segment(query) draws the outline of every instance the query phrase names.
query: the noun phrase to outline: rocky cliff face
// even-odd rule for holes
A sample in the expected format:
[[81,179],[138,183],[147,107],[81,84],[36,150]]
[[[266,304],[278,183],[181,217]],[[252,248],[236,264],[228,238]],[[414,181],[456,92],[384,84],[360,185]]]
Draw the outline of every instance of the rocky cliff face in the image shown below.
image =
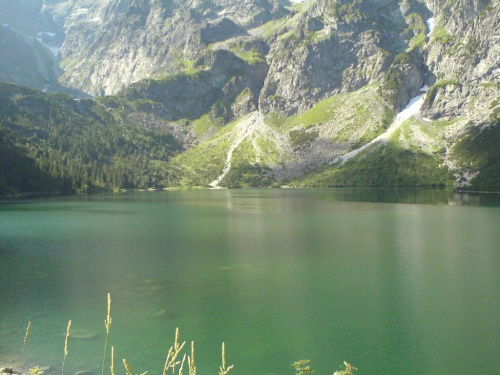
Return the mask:
[[426,51],[426,62],[432,75],[432,80],[436,87],[427,98],[423,111],[424,116],[432,118],[447,118],[451,119],[465,114],[479,102],[494,99],[498,94],[498,89],[500,81],[500,28],[499,24],[500,14],[500,5],[497,1],[475,0],[464,0],[457,2],[435,2],[430,5],[436,13],[436,28],[431,35]]
[[203,1],[121,0],[106,0],[97,2],[92,0],[72,0],[59,3],[50,7],[55,19],[66,29],[66,37],[61,53],[61,65],[65,71],[60,80],[61,84],[83,91],[92,95],[113,94],[123,89],[130,84],[148,78],[161,78],[168,74],[181,72],[192,67],[195,62],[203,56],[212,43],[243,35],[251,28],[283,15],[287,12],[279,3],[273,0],[249,0],[237,2],[222,0]]
[[[4,19],[17,12],[14,30],[19,33],[21,19],[30,17],[36,20],[22,35],[43,36],[39,41],[53,51],[60,47],[55,56],[62,70],[59,81],[62,86],[81,91],[94,96],[116,94],[131,84],[146,79],[162,79],[178,73],[213,69],[213,65],[200,65],[213,51],[226,50],[249,62],[265,63],[268,67],[261,92],[251,92],[261,111],[290,115],[311,108],[317,101],[339,93],[354,91],[368,84],[382,84],[381,95],[392,109],[400,111],[424,84],[439,84],[426,101],[423,112],[429,119],[464,114],[464,98],[472,96],[473,86],[481,83],[485,86],[498,82],[498,27],[499,7],[497,2],[486,0],[463,0],[452,2],[441,0],[309,0],[292,6],[287,1],[265,0],[230,1],[226,0],[195,1],[133,0],[56,0],[40,1],[5,2],[1,5]],[[57,71],[44,67],[41,71],[45,81],[49,80],[48,70]],[[427,21],[432,17],[435,28],[431,34]],[[496,95],[486,88],[484,95]],[[261,80],[261,67],[255,80]],[[256,109],[253,103],[248,110]]]
[[197,61],[201,66],[189,73],[177,74],[170,75],[160,80],[147,80],[128,86],[120,95],[130,100],[148,100],[152,103],[161,103],[161,116],[167,120],[192,119],[198,118],[207,112],[211,112],[213,117],[221,117],[225,120],[241,116],[257,109],[257,99],[267,73],[267,65],[261,61],[257,61],[250,64],[228,51],[218,50],[207,54],[203,59]]
[[167,2],[163,1],[111,0],[96,2],[88,0],[71,0],[45,6],[47,10],[65,30],[66,36],[61,53],[61,63],[64,73],[60,78],[61,84],[93,95],[114,94],[130,84],[146,78],[163,78],[166,74],[178,73],[190,68],[211,49],[242,49],[245,53],[256,51],[247,45],[257,40],[267,45],[267,51],[259,56],[271,66],[259,102],[263,112],[277,111],[289,114],[309,108],[318,100],[334,94],[358,89],[367,84],[380,81],[397,54],[406,50],[416,33],[431,13],[423,4],[416,0],[406,1],[386,0],[346,1],[316,0],[285,8],[279,2],[266,0]]
[[[283,111],[288,114],[309,108],[318,100],[338,93],[356,90],[368,84],[381,82],[398,54],[407,50],[420,25],[415,25],[407,19],[412,15],[420,21],[428,17],[430,13],[421,3],[408,1],[323,1],[307,2],[276,34],[276,38],[272,43],[270,55],[270,71],[261,100],[262,107],[267,111]],[[404,89],[409,92],[407,97],[419,89],[417,81],[408,78]],[[423,68],[420,62],[411,67],[421,79]]]

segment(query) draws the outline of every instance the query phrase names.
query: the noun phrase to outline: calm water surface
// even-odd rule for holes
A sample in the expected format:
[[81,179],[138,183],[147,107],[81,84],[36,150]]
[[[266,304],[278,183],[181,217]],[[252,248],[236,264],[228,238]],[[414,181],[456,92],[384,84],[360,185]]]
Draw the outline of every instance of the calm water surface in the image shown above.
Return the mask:
[[[135,373],[159,374],[177,326],[183,340],[196,342],[198,373],[217,374],[222,341],[226,343],[228,363],[235,363],[234,375],[293,374],[290,362],[307,357],[318,374],[331,374],[345,359],[360,369],[358,374],[495,374],[500,367],[500,197],[492,195],[461,195],[430,191],[332,190],[223,190],[138,193],[34,200],[0,205],[0,365],[29,363],[51,366],[51,373],[60,374],[67,321],[73,321],[65,374],[83,371],[100,375],[105,333],[106,293],[111,292],[114,305],[110,339],[117,361],[126,357]],[[20,358],[27,321],[33,322],[24,358]]]

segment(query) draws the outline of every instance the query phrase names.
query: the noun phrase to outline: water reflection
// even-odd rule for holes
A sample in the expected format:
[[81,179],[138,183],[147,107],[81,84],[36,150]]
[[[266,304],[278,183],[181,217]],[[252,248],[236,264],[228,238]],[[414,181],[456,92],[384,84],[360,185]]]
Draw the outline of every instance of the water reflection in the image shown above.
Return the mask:
[[342,189],[245,189],[223,190],[212,190],[169,192],[169,199],[173,202],[182,202],[186,204],[203,205],[215,207],[223,207],[229,210],[245,210],[249,213],[259,213],[277,208],[269,204],[269,200],[288,199],[293,200],[292,204],[283,205],[280,209],[285,210],[300,209],[304,204],[304,200],[313,200],[343,202],[362,202],[385,203],[414,204],[439,205],[474,206],[489,206],[496,207],[500,206],[500,194],[458,193],[435,189]]

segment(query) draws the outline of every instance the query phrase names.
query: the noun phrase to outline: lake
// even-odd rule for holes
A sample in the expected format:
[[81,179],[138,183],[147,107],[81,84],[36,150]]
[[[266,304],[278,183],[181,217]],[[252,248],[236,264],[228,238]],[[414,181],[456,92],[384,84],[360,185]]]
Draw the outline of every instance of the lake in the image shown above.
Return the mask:
[[[195,343],[198,374],[218,374],[222,341],[226,343],[227,363],[236,365],[230,375],[294,374],[291,363],[305,357],[318,374],[330,374],[346,360],[358,368],[357,374],[491,374],[500,372],[500,195],[456,194],[431,190],[265,189],[261,190],[208,190],[124,193],[25,200],[0,205],[0,366],[27,363],[50,367],[46,373],[60,374],[68,319],[73,321],[64,373],[86,372],[100,375],[104,348],[107,292],[112,294],[112,322],[108,344],[115,349],[117,373],[125,373],[120,359],[126,358],[135,373],[161,374],[167,351],[173,341],[176,326],[180,328],[180,339]],[[28,321],[33,322],[23,358],[23,341]]]

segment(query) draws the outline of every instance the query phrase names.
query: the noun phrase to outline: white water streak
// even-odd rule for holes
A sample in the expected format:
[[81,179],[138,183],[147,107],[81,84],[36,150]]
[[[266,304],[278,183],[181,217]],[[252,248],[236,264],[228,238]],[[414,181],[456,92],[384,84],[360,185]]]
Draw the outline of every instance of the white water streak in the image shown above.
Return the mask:
[[237,129],[239,132],[236,137],[236,138],[229,147],[226,158],[226,162],[221,175],[215,180],[208,185],[212,186],[214,188],[220,188],[219,185],[223,178],[224,178],[231,168],[231,162],[233,154],[235,150],[253,131],[258,117],[258,113],[253,113],[249,118],[243,121],[237,125]]
[[60,52],[60,48],[58,47],[53,47],[48,45],[43,42],[41,38],[36,38],[39,42],[53,54],[53,56],[57,58],[58,57]]
[[221,188],[219,184],[227,174],[231,168],[231,163],[234,152],[243,141],[247,139],[250,141],[255,152],[256,159],[256,163],[267,162],[270,166],[274,164],[271,156],[266,154],[259,145],[259,139],[268,140],[274,144],[274,150],[279,153],[279,159],[283,159],[289,151],[290,147],[285,137],[281,135],[264,122],[264,116],[259,112],[253,112],[248,118],[237,124],[233,132],[237,132],[236,137],[230,146],[227,153],[225,165],[221,174],[216,180],[212,181],[209,185],[213,188]]
[[48,35],[46,36],[53,37],[57,35],[57,34],[50,32],[40,32],[39,31],[38,36],[41,37],[44,35]]
[[373,145],[383,141],[388,141],[392,134],[407,120],[413,116],[419,113],[424,100],[425,93],[429,90],[427,85],[421,88],[421,90],[423,93],[411,99],[407,106],[399,113],[397,115],[393,122],[390,126],[384,133],[373,139],[373,140],[357,149],[354,150],[346,154],[335,160],[335,162],[341,162],[341,166],[349,160],[356,156],[361,152]]
[[429,18],[426,22],[429,31],[427,35],[429,38],[435,28],[435,18],[433,17],[431,18]]

